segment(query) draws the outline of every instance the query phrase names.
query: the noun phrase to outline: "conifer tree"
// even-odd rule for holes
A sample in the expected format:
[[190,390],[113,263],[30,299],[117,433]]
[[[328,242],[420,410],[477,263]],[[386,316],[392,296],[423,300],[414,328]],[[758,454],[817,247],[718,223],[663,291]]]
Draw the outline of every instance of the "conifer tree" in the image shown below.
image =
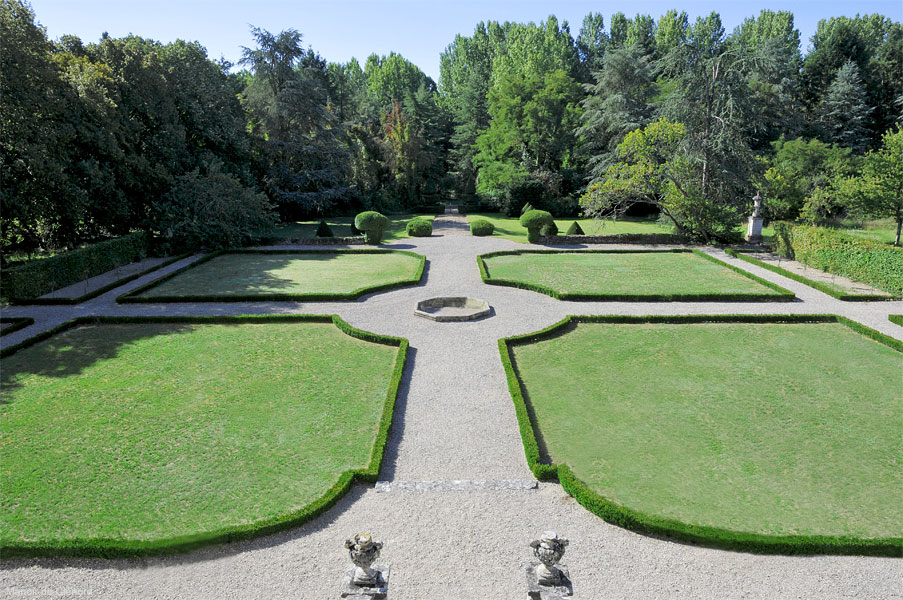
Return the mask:
[[828,143],[835,143],[843,147],[847,147],[858,153],[865,150],[869,140],[867,125],[872,108],[868,106],[865,91],[861,81],[858,68],[854,62],[848,60],[837,72],[834,80],[829,87],[816,113],[817,126],[822,140]]

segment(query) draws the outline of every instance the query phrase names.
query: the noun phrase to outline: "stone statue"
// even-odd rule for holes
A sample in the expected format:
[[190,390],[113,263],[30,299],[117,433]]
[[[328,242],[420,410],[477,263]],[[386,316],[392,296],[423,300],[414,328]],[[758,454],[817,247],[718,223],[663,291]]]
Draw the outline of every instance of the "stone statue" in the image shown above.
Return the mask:
[[538,539],[530,542],[534,555],[540,562],[531,564],[527,569],[528,593],[531,598],[547,600],[554,600],[567,597],[572,595],[572,588],[567,569],[564,565],[558,565],[564,554],[569,542],[567,538],[560,537],[553,531],[547,531]]
[[384,598],[387,592],[389,571],[389,566],[370,568],[379,557],[384,543],[373,540],[371,534],[356,534],[355,536],[346,540],[345,545],[354,567],[348,569],[345,575],[342,597],[365,598]]
[[754,206],[754,210],[748,221],[747,233],[745,238],[749,243],[758,244],[762,242],[763,217],[761,215],[762,198],[757,190],[756,194],[753,198]]

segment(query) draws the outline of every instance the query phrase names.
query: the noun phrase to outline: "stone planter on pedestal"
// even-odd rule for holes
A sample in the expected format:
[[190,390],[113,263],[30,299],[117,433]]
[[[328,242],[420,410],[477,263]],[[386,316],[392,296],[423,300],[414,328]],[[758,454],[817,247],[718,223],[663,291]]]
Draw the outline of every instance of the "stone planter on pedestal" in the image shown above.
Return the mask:
[[379,556],[383,544],[373,540],[369,534],[358,534],[346,540],[345,545],[354,566],[346,569],[341,597],[357,600],[382,599],[386,597],[390,571],[390,567],[380,565],[372,566]]
[[530,543],[535,557],[540,561],[531,563],[527,567],[527,580],[529,597],[536,600],[559,600],[572,596],[573,591],[568,571],[566,566],[557,564],[561,559],[569,542],[567,538],[559,537],[554,531],[546,531],[541,538]]

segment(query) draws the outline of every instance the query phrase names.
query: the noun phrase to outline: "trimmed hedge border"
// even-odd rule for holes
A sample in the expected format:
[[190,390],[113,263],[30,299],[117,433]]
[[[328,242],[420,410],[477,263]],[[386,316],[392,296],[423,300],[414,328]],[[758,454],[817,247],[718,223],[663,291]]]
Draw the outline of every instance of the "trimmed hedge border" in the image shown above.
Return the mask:
[[[366,294],[413,285],[421,281],[426,261],[425,256],[410,251],[369,248],[361,250],[336,249],[332,250],[288,250],[266,249],[224,250],[211,253],[185,266],[149,283],[117,297],[116,303],[157,303],[180,302],[237,302],[260,301],[335,301],[354,300]],[[300,294],[282,293],[226,295],[204,294],[198,295],[141,297],[139,295],[188,270],[224,254],[319,254],[343,254],[403,254],[419,259],[419,268],[412,279],[361,288],[347,293],[316,293]]]
[[648,244],[655,245],[659,244],[668,245],[687,244],[689,239],[679,234],[621,234],[599,235],[569,235],[565,234],[554,236],[541,236],[538,243],[544,245],[575,244]]
[[903,315],[893,315],[893,314],[888,316],[888,319],[892,322],[903,327]]
[[726,249],[725,252],[731,256],[773,272],[818,290],[842,301],[881,301],[896,300],[901,297],[885,294],[845,294],[821,282],[809,279],[805,277],[776,266],[764,262],[733,249]]
[[[696,249],[677,248],[673,249],[651,249],[557,250],[515,250],[494,252],[476,256],[482,280],[485,284],[513,287],[538,292],[560,300],[575,301],[617,301],[640,302],[697,302],[701,301],[746,302],[752,301],[767,302],[790,302],[795,300],[795,294],[788,290],[739,268],[729,264]],[[692,253],[751,279],[762,285],[780,293],[770,295],[746,293],[722,294],[585,294],[562,293],[542,285],[512,280],[490,278],[485,260],[496,256],[530,254],[561,254],[563,253],[596,253],[619,254],[654,253]]]
[[260,245],[288,245],[292,244],[303,245],[328,246],[333,245],[365,245],[365,238],[362,236],[348,236],[344,237],[284,238],[270,238],[268,237],[262,238]]
[[145,258],[148,250],[149,240],[147,232],[137,232],[114,239],[107,240],[55,256],[38,260],[19,266],[3,270],[0,274],[3,286],[11,300],[15,299],[21,302],[40,296],[106,272],[110,270]]
[[0,547],[0,555],[7,557],[71,556],[117,558],[186,552],[207,545],[232,542],[273,533],[302,524],[318,516],[333,506],[350,488],[354,482],[373,483],[377,481],[392,421],[397,394],[407,358],[408,339],[377,334],[354,328],[336,315],[238,315],[233,316],[155,317],[78,317],[1,351],[0,357],[5,357],[17,351],[47,339],[63,331],[82,325],[168,323],[215,324],[298,322],[332,323],[346,335],[370,342],[399,347],[384,404],[382,414],[368,465],[364,468],[347,470],[341,474],[337,482],[320,497],[301,509],[254,523],[222,528],[210,532],[186,535],[148,542],[144,541],[100,539],[90,540],[75,540],[70,543],[46,544],[13,544]]
[[92,299],[118,287],[170,265],[178,261],[191,256],[191,253],[186,253],[166,260],[159,264],[137,273],[124,277],[99,288],[79,297],[38,298],[18,299],[12,299],[10,303],[20,305],[74,305]]
[[8,323],[8,326],[0,329],[0,337],[22,329],[31,325],[35,322],[33,318],[27,317],[0,317],[0,323]]
[[536,417],[525,397],[520,377],[512,357],[512,348],[561,335],[580,323],[610,323],[633,324],[656,323],[726,323],[733,322],[756,323],[840,323],[899,352],[903,352],[903,342],[841,316],[833,315],[694,315],[672,316],[599,316],[569,316],[559,322],[537,332],[500,339],[498,345],[515,410],[529,468],[537,479],[560,482],[564,490],[590,511],[608,522],[637,532],[663,536],[708,547],[763,554],[841,554],[903,557],[903,537],[865,540],[847,536],[782,536],[736,531],[715,527],[695,525],[651,515],[614,503],[590,488],[572,472],[567,464],[543,462],[537,437]]

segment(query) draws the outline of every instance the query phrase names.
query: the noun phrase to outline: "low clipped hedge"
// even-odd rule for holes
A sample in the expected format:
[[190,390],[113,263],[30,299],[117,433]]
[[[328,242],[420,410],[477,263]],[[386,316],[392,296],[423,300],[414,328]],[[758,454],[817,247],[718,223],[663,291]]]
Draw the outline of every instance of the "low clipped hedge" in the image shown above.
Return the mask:
[[0,547],[0,555],[7,557],[80,556],[115,558],[186,552],[205,545],[231,542],[272,533],[300,525],[318,516],[333,506],[350,488],[354,482],[373,483],[377,481],[392,421],[398,390],[405,366],[408,343],[406,339],[372,333],[354,328],[336,315],[241,315],[235,316],[167,317],[79,317],[0,351],[0,357],[6,357],[17,351],[49,338],[61,332],[81,325],[102,324],[163,323],[218,324],[285,322],[307,322],[332,323],[347,335],[370,342],[399,347],[369,462],[365,468],[344,471],[334,485],[319,498],[304,507],[283,515],[257,522],[226,527],[214,532],[181,536],[174,538],[149,542],[141,540],[78,540],[68,543],[35,545],[27,543],[15,544]]
[[606,521],[637,532],[664,536],[709,547],[764,554],[837,554],[850,555],[903,556],[903,538],[862,539],[840,536],[781,536],[734,531],[715,527],[695,525],[644,513],[613,502],[593,490],[575,475],[566,463],[552,463],[543,456],[538,439],[535,414],[526,398],[512,355],[512,348],[561,335],[579,323],[620,323],[625,324],[664,323],[715,323],[736,322],[759,323],[839,323],[903,353],[903,342],[840,316],[832,315],[684,315],[680,316],[570,316],[544,329],[528,334],[500,339],[498,345],[517,419],[529,468],[537,479],[551,481],[558,480],[564,489],[583,506]]
[[491,236],[494,232],[494,224],[487,220],[483,219],[476,219],[470,223],[470,231],[473,236]]
[[406,233],[412,237],[430,237],[432,234],[433,225],[431,220],[422,218],[413,218],[406,225]]
[[798,225],[786,222],[774,222],[774,251],[783,256],[824,271],[853,279],[883,290],[895,296],[903,296],[903,248],[873,241],[860,239],[840,231],[827,228]]
[[141,260],[147,256],[149,238],[146,232],[137,232],[116,239],[108,240],[62,254],[3,270],[0,279],[4,296],[15,302],[28,300],[95,276],[124,265]]
[[890,321],[898,325],[903,326],[903,315],[889,315],[888,317]]
[[824,283],[813,280],[771,264],[759,260],[733,249],[727,249],[726,254],[776,273],[793,280],[802,283],[829,295],[839,300],[846,301],[876,301],[893,300],[899,298],[889,294],[885,295],[867,294],[846,294]]
[[[368,248],[360,250],[337,249],[323,250],[290,250],[262,249],[222,250],[207,255],[160,278],[138,287],[116,298],[117,303],[199,302],[236,302],[259,301],[309,301],[354,300],[366,294],[416,284],[422,279],[426,258],[422,255],[413,252],[398,250]],[[390,253],[403,254],[416,258],[419,262],[418,270],[411,279],[361,288],[347,293],[311,293],[307,294],[285,293],[217,295],[157,296],[141,298],[141,294],[181,274],[190,269],[224,254],[315,254],[317,253],[337,254],[344,253],[377,254],[386,254]]]
[[34,319],[29,317],[8,318],[0,318],[0,324],[8,324],[0,330],[0,337],[17,331],[34,324]]
[[560,300],[577,301],[680,302],[718,301],[727,302],[791,302],[796,298],[794,293],[773,283],[697,250],[684,248],[672,249],[618,249],[582,250],[581,253],[616,253],[620,254],[641,253],[692,253],[751,279],[762,285],[780,293],[771,295],[744,293],[722,294],[611,294],[597,293],[589,294],[563,293],[542,285],[521,281],[491,278],[485,260],[496,256],[529,254],[572,253],[572,250],[517,250],[493,252],[477,256],[477,261],[482,281],[487,284],[513,287],[538,292]]

